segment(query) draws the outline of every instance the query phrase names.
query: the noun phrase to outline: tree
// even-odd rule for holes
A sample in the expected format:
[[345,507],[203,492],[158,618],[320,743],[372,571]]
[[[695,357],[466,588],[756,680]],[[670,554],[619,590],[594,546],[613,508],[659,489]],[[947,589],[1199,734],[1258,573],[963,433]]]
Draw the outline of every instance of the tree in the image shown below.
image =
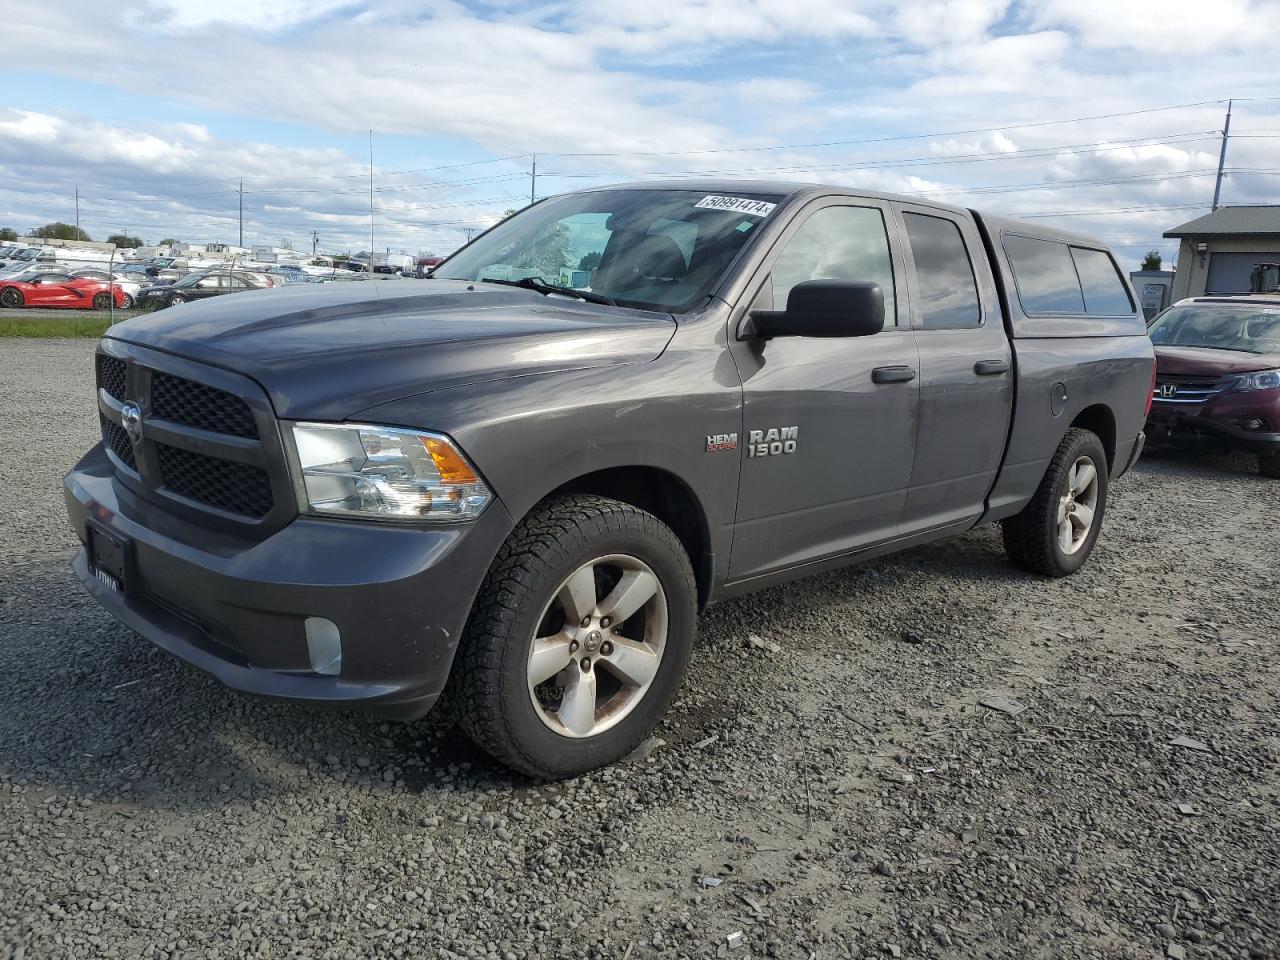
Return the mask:
[[4,228],[0,228],[0,241],[11,242],[18,239],[18,234],[11,228],[6,227]]
[[87,233],[74,226],[60,222],[53,222],[38,228],[30,233],[32,237],[55,239],[87,241],[91,239]]
[[597,251],[592,251],[581,258],[578,265],[578,269],[582,271],[590,271],[595,269],[599,264],[601,260],[601,253]]
[[1162,256],[1158,251],[1153,249],[1147,252],[1141,264],[1141,269],[1145,271],[1159,271],[1162,267]]
[[171,246],[175,244],[181,242],[173,238],[166,238],[159,241],[158,242],[157,246]]
[[142,238],[133,237],[123,234],[114,234],[107,237],[107,242],[115,244],[116,248],[127,249],[131,249],[138,248],[144,245]]

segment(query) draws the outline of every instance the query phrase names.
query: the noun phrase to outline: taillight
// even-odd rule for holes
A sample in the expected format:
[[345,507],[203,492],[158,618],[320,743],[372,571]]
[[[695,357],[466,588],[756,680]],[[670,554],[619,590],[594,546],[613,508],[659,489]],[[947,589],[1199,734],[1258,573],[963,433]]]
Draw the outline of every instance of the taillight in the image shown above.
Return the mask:
[[1144,416],[1149,416],[1152,408],[1157,380],[1157,366],[1153,360],[1150,382]]

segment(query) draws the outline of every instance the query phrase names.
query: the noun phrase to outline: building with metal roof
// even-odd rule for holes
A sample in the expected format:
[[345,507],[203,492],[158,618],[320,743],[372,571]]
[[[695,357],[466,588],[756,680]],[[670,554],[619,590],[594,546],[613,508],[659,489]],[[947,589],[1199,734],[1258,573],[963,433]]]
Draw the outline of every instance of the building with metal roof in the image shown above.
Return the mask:
[[1180,239],[1176,276],[1174,281],[1173,300],[1208,294],[1248,293],[1250,288],[1250,278],[1255,264],[1280,262],[1280,205],[1222,206],[1217,210],[1166,231],[1163,237]]

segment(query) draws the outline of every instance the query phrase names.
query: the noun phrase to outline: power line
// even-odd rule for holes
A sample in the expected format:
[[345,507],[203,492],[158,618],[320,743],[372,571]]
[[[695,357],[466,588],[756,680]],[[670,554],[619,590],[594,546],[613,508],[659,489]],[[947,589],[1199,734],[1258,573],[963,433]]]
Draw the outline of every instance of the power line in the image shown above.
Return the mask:
[[1124,213],[1158,211],[1198,208],[1204,208],[1204,203],[1186,203],[1171,205],[1126,207],[1122,208],[1077,210],[1067,211],[1051,211],[1015,214],[1015,218],[1020,219],[1059,217],[1111,215]]
[[1147,174],[1116,177],[1075,180],[1044,181],[1035,183],[960,187],[908,193],[913,196],[931,197],[954,194],[999,194],[1041,189],[1061,189],[1096,186],[1120,185],[1128,183],[1163,182],[1174,180],[1199,178],[1213,175],[1214,169],[1158,174]]
[[[708,176],[753,173],[801,172],[846,169],[882,169],[903,166],[926,166],[947,164],[1041,158],[1064,153],[1088,153],[1156,146],[1182,145],[1216,139],[1217,131],[1191,131],[1166,135],[1162,138],[1150,137],[1028,148],[1020,150],[996,151],[940,157],[936,156],[887,158],[824,164],[650,172],[638,176],[663,178]],[[540,175],[571,179],[591,179],[617,175],[613,173],[567,173],[545,172]]]
[[936,132],[873,138],[831,141],[812,143],[679,151],[586,152],[564,153],[543,153],[547,156],[570,157],[690,156],[696,155],[820,148],[834,146],[858,145],[952,136],[959,136],[1015,129],[1023,129],[1124,117],[1220,104],[1226,102],[1224,98],[1107,114],[1061,119],[1037,121],[955,131]]

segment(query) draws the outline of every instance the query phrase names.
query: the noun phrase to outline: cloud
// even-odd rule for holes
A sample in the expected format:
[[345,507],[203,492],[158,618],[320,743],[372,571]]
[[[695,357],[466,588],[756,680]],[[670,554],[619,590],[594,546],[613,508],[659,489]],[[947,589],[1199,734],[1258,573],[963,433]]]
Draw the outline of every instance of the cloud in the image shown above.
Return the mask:
[[[1219,104],[1148,114],[1129,113],[1156,104],[1271,93],[1261,47],[1280,0],[1226,0],[1211,10],[1174,0],[1154,14],[1107,0],[693,0],[684,3],[490,0],[479,6],[438,0],[425,7],[334,1],[124,0],[110,8],[83,0],[37,4],[5,23],[7,69],[125,91],[132,101],[127,119],[92,118],[92,107],[22,99],[10,88],[0,95],[0,204],[29,223],[64,215],[71,189],[80,184],[89,216],[112,225],[221,240],[238,226],[238,177],[245,177],[246,230],[267,239],[319,229],[329,243],[359,245],[368,223],[366,169],[359,153],[270,142],[319,143],[367,131],[467,159],[539,153],[539,194],[591,183],[677,173],[820,180],[921,194],[1010,213],[1093,210],[1063,223],[1114,235],[1157,234],[1182,211],[1111,215],[1112,208],[1193,203],[1209,196],[1201,170],[1214,165]],[[375,233],[394,245],[458,240],[528,194],[527,163],[517,161],[377,176]],[[1243,170],[1227,182],[1229,200],[1274,198],[1278,177]],[[1274,138],[1232,143],[1230,166],[1274,170]],[[1277,106],[1257,101],[1237,116],[1240,131],[1280,128]],[[1113,113],[1124,117],[1035,127],[1018,124]],[[224,135],[235,117],[253,118],[253,137]],[[169,124],[147,120],[159,97]],[[1167,52],[1193,51],[1172,70]],[[776,149],[782,143],[828,144],[820,147]],[[927,131],[974,131],[917,137]]]
[[1157,8],[1112,0],[1027,0],[1032,22],[1038,25],[1069,29],[1084,46],[1113,50],[1127,49],[1151,53],[1175,53],[1183,63],[1190,54],[1274,49],[1276,24],[1280,22],[1280,3],[1275,0],[1219,0],[1209,7],[1193,0],[1166,0]]
[[[339,150],[283,147],[267,143],[213,138],[203,126],[182,123],[149,127],[112,125],[77,116],[0,109],[0,207],[10,207],[9,223],[25,227],[74,216],[73,189],[80,188],[82,223],[94,237],[122,230],[154,239],[164,235],[201,240],[235,240],[239,230],[239,184],[243,178],[246,240],[276,240],[282,235],[307,236],[318,228],[330,249],[367,248],[369,205],[365,167]],[[469,191],[450,187],[443,175],[384,173],[376,179],[375,234],[381,244],[415,251],[427,241],[447,249],[457,244],[467,230],[491,225],[506,206],[518,205],[520,194],[511,193],[512,178],[523,191],[527,179],[506,166],[494,167],[474,200],[456,199]]]
[[189,32],[212,26],[224,26],[268,32],[294,28],[309,22],[326,18],[339,11],[355,9],[364,5],[357,0],[211,0],[149,0],[126,9],[126,21],[145,29],[172,32]]
[[587,1],[573,6],[578,22],[586,25],[582,32],[598,47],[635,54],[675,47],[767,41],[788,37],[818,38],[832,43],[851,37],[871,37],[881,32],[875,19],[865,12],[866,4],[845,0],[685,0],[679,3],[655,3],[650,0],[614,0],[606,5]]

